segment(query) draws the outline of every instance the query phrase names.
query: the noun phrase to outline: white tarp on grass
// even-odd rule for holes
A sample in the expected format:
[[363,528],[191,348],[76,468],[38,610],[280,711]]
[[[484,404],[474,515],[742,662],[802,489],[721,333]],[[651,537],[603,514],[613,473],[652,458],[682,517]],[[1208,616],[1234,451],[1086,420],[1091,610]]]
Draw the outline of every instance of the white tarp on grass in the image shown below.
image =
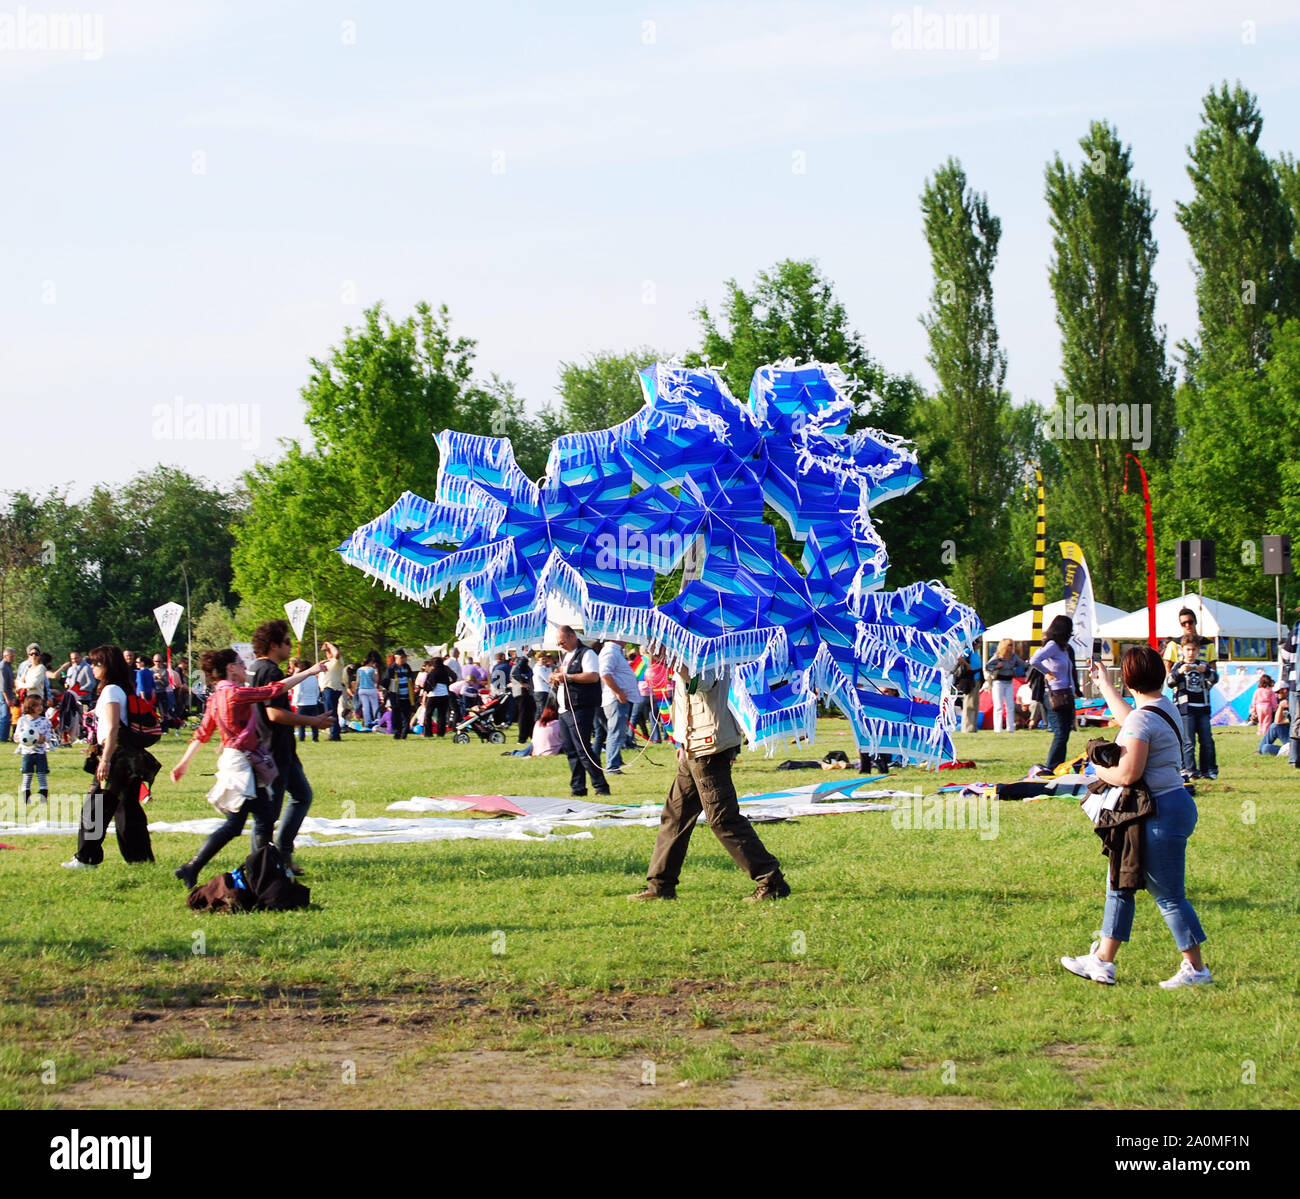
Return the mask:
[[[529,841],[592,838],[591,828],[656,827],[659,823],[663,805],[621,805],[552,797],[508,797],[528,815],[461,819],[417,814],[464,811],[474,803],[474,797],[454,797],[416,797],[389,805],[388,810],[413,813],[405,818],[382,817],[339,819],[308,817],[303,824],[297,846],[427,842],[466,839]],[[740,799],[742,811],[751,821],[766,822],[812,816],[894,810],[893,799],[913,799],[914,792],[877,788],[861,789],[873,779],[843,780],[794,788]],[[150,833],[174,833],[207,836],[222,825],[221,818],[211,817],[182,821],[153,821],[149,826]],[[34,821],[29,824],[0,821],[0,836],[76,834],[77,824]]]

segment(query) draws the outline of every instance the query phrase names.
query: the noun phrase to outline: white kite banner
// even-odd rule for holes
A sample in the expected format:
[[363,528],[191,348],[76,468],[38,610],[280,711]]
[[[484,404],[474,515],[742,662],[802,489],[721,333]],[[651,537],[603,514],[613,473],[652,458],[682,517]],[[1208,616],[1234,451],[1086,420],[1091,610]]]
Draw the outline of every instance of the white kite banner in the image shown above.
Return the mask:
[[1096,621],[1096,612],[1090,575],[1082,549],[1076,542],[1059,542],[1062,564],[1065,612],[1073,621],[1073,630],[1071,641],[1075,654],[1076,663],[1084,665],[1092,658]]
[[153,613],[163,635],[166,645],[170,648],[180,617],[184,610],[183,606],[173,602],[162,605],[155,609]]
[[296,637],[301,643],[308,616],[313,605],[304,599],[300,598],[285,605],[285,610]]

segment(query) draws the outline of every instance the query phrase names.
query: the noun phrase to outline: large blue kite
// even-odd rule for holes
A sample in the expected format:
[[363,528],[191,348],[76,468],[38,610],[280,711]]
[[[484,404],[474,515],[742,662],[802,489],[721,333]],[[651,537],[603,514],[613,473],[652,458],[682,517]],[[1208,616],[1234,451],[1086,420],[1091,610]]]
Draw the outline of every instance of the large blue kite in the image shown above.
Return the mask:
[[[646,403],[631,419],[611,429],[562,436],[554,443],[540,484],[522,474],[508,439],[445,431],[437,437],[441,463],[433,502],[410,492],[338,548],[343,558],[409,599],[426,604],[458,584],[462,603],[458,636],[487,652],[544,643],[552,604],[593,639],[614,637],[663,650],[669,662],[701,676],[728,675],[732,704],[752,747],[814,732],[818,700],[837,705],[849,719],[860,751],[932,764],[953,758],[950,669],[983,629],[976,614],[936,581],[883,591],[888,558],[869,514],[874,505],[912,490],[923,478],[914,454],[901,439],[875,429],[848,434],[851,386],[838,366],[786,362],[757,369],[746,405],[736,401],[715,371],[660,363],[639,372]],[[768,504],[803,545],[802,572],[778,550],[773,526],[763,520]],[[683,566],[687,580],[672,600],[656,604],[655,581]]]

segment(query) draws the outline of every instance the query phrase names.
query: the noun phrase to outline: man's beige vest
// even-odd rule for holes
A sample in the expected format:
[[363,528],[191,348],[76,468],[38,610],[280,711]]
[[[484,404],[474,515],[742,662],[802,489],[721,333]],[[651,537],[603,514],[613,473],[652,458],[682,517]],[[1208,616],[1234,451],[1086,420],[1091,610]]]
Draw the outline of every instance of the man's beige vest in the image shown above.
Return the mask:
[[700,689],[691,696],[679,678],[674,697],[672,718],[673,722],[673,739],[684,748],[689,758],[700,758],[738,747],[743,742],[743,734],[737,721],[727,704],[728,689],[722,680],[716,680],[708,689]]

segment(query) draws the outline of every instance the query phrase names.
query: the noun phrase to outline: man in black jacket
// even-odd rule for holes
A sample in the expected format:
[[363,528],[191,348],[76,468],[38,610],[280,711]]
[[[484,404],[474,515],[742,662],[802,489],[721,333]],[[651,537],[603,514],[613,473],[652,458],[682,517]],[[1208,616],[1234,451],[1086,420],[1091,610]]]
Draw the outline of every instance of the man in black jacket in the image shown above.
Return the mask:
[[566,625],[559,629],[559,644],[563,652],[560,663],[552,673],[550,701],[560,715],[565,752],[571,766],[571,793],[573,797],[586,797],[586,776],[590,776],[594,792],[598,796],[608,796],[611,791],[591,744],[594,719],[601,702],[601,688],[598,659],[594,651],[580,642],[572,628]]
[[530,741],[536,718],[536,709],[533,693],[533,665],[525,650],[517,655],[512,667],[510,677],[516,705],[518,726],[518,742],[522,745]]
[[405,739],[407,734],[412,704],[414,685],[414,675],[406,661],[406,652],[402,649],[397,649],[394,653],[394,662],[385,673],[383,681],[389,699],[394,739]]
[[[278,818],[287,792],[290,798],[275,843],[286,863],[296,873],[300,873],[292,857],[297,833],[312,803],[313,792],[297,753],[297,743],[293,731],[295,727],[331,728],[333,717],[299,715],[291,710],[288,693],[257,706],[259,735],[262,745],[269,750],[279,771],[271,786],[271,823]],[[249,686],[265,686],[285,678],[280,665],[291,657],[293,652],[292,630],[286,620],[273,620],[258,626],[251,639],[256,660],[248,676]],[[262,846],[263,833],[254,821],[251,848],[255,851]]]

